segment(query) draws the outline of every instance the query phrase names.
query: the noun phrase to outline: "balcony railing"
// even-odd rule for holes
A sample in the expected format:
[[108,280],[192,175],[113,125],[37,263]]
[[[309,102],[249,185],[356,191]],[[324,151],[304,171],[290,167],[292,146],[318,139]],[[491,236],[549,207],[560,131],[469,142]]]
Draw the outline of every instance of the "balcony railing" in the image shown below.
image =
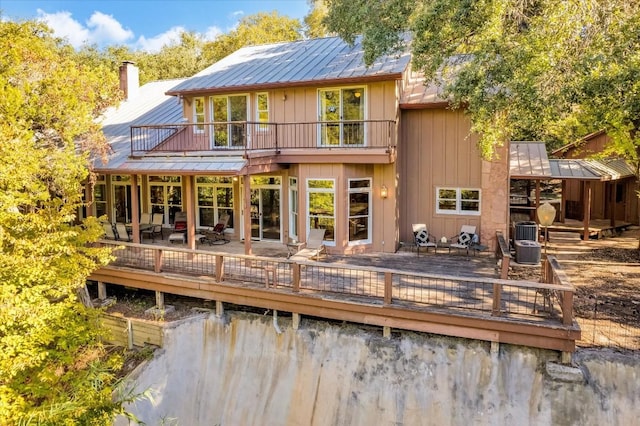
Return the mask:
[[273,150],[277,153],[283,150],[293,149],[384,148],[388,149],[396,146],[397,136],[396,122],[391,120],[363,120],[361,121],[342,121],[290,123],[237,122],[186,123],[138,126],[131,126],[131,155],[138,155],[153,152],[233,151]]

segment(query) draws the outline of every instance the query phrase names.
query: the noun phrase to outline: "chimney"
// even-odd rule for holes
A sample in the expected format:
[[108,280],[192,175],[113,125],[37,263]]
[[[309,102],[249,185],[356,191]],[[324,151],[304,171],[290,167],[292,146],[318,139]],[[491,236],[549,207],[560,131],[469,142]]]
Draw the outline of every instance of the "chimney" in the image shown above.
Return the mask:
[[123,61],[123,62],[119,69],[120,81],[120,89],[123,91],[125,100],[130,100],[137,96],[139,85],[139,71],[134,62],[128,61]]

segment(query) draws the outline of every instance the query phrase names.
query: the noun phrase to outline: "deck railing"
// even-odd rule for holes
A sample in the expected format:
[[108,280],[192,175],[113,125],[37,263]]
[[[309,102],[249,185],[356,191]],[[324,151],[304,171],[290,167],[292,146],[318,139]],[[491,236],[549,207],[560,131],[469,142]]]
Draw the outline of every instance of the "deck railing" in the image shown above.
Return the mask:
[[[292,293],[309,292],[330,295],[341,295],[375,304],[454,311],[484,316],[538,320],[542,319],[568,326],[573,324],[573,288],[553,257],[546,263],[547,283],[474,277],[453,277],[372,267],[351,266],[317,262],[293,261],[287,259],[240,255],[188,249],[108,241],[101,241],[102,246],[119,246],[114,252],[115,259],[110,266],[128,267],[159,273],[173,273],[193,277],[200,277],[220,283],[250,285],[284,290],[289,289]],[[560,300],[559,304],[548,303],[553,299]]]
[[287,123],[253,122],[246,121],[238,122],[179,123],[173,124],[131,126],[131,156],[137,156],[155,152],[182,152],[209,151],[233,153],[256,150],[272,150],[278,153],[283,150],[298,149],[328,149],[351,148],[362,149],[395,147],[397,139],[396,122],[391,120],[354,120],[350,121],[326,121]]

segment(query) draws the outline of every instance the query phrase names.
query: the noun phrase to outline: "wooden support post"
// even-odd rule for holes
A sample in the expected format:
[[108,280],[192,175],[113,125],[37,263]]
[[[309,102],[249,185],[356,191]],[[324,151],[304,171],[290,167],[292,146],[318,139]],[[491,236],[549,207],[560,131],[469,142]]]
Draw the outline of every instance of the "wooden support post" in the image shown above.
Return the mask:
[[164,293],[159,291],[157,291],[155,292],[156,300],[156,308],[159,310],[164,310],[165,308],[164,297]]
[[[187,247],[192,250],[195,250],[196,246],[195,235],[195,199],[194,190],[195,192],[194,176],[184,176],[182,177],[185,184],[185,201],[187,217]],[[191,258],[194,255],[190,255]]]
[[154,273],[158,273],[162,272],[163,256],[164,251],[161,249],[155,249],[154,252]]
[[384,275],[385,284],[384,293],[384,304],[389,306],[392,302],[392,290],[393,276],[391,272],[385,272]]
[[107,296],[106,286],[107,285],[102,282],[98,282],[97,287],[98,285],[98,299],[102,301],[106,300]]
[[583,207],[583,223],[584,227],[583,234],[583,241],[588,241],[590,233],[589,230],[590,221],[591,205],[591,182],[587,180],[584,184]]
[[217,282],[223,282],[224,278],[224,257],[221,255],[216,255],[215,258],[215,277]]
[[497,354],[499,353],[499,349],[500,343],[496,341],[492,341],[491,344],[490,350],[491,354]]
[[566,180],[563,179],[561,183],[561,193],[560,214],[560,221],[561,223],[565,223],[566,213],[566,199],[567,185]]
[[133,349],[133,332],[132,323],[130,319],[127,319],[127,337],[128,349],[131,350]]
[[563,291],[562,304],[563,321],[563,325],[569,326],[573,324],[573,291]]
[[249,174],[243,176],[244,198],[243,202],[244,218],[244,249],[246,255],[252,255],[251,238],[251,187],[250,183],[251,179]]
[[391,337],[391,327],[389,326],[383,326],[383,337],[387,339],[390,339]]
[[563,351],[561,354],[561,363],[566,365],[570,365],[572,362],[572,353],[570,352]]
[[613,229],[615,233],[615,227],[616,205],[616,199],[617,185],[617,181],[613,181],[608,185],[610,189],[609,199],[610,207],[610,225]]
[[[492,316],[500,316],[501,314],[501,287],[503,287],[499,284],[493,284],[493,297]],[[503,264],[505,263],[505,259],[503,257]]]
[[299,292],[300,288],[301,272],[300,268],[300,264],[296,263],[292,263],[294,264],[291,264],[292,270],[292,280],[293,278],[292,288],[293,292]]
[[216,315],[219,318],[223,316],[224,312],[223,302],[221,301],[216,301],[215,309]]
[[131,220],[132,224],[132,241],[135,243],[141,243],[139,222],[140,220],[140,201],[138,195],[138,177],[136,173],[131,176],[131,181],[132,185],[131,190],[131,200],[132,216]]
[[300,314],[298,313],[292,313],[292,326],[294,330],[298,330],[299,329],[300,319]]

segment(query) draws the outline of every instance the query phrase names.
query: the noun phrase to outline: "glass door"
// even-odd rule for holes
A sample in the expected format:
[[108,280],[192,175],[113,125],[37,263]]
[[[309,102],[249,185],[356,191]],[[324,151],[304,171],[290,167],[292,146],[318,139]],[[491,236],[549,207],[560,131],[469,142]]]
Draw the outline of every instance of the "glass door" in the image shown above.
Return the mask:
[[211,144],[213,148],[236,148],[246,146],[247,134],[248,104],[246,95],[234,95],[232,96],[217,96],[211,97],[211,111],[213,124],[213,131]]
[[259,240],[275,240],[280,241],[281,235],[280,204],[280,189],[266,188],[259,188],[251,190],[251,238]]
[[[131,223],[132,219],[131,194],[131,184],[118,182],[113,184],[114,201],[113,208],[114,212],[113,217],[115,222],[127,223]],[[138,186],[138,197],[139,195],[139,188]]]
[[321,146],[342,146],[365,145],[364,118],[364,87],[356,87],[358,88],[337,89],[319,90],[319,102],[320,135],[319,140]]

